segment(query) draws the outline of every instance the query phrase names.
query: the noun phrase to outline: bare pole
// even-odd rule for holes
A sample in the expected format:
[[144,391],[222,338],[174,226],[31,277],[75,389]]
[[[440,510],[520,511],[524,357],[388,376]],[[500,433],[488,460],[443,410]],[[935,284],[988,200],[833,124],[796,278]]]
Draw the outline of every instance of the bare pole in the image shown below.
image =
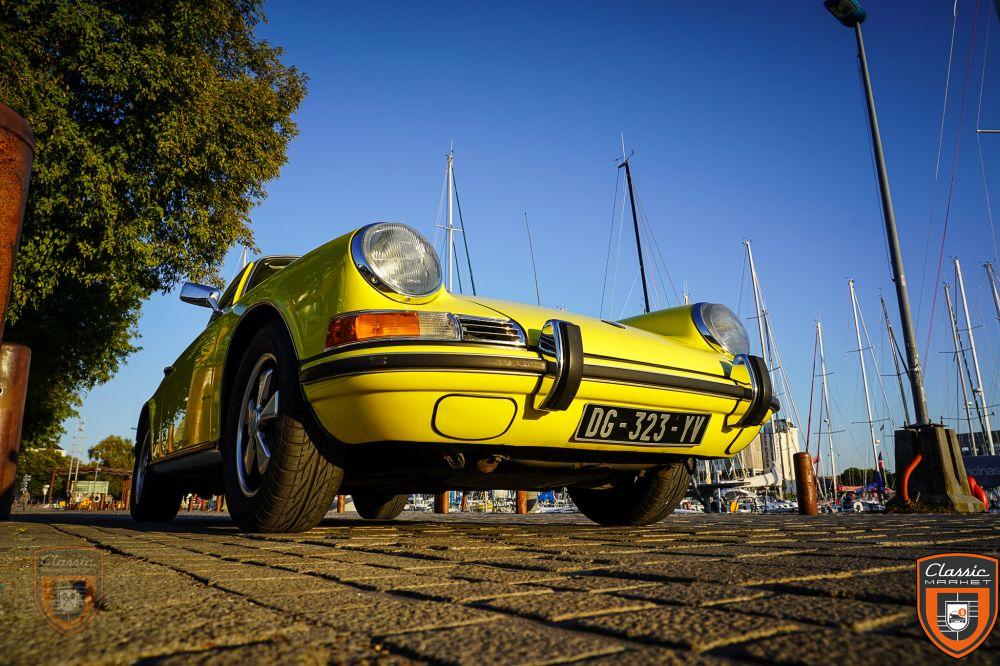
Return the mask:
[[976,380],[976,384],[973,388],[974,399],[977,393],[982,410],[983,427],[985,432],[985,440],[988,446],[989,455],[996,455],[981,374],[969,312],[964,284],[959,260],[956,256],[954,262],[957,286],[961,296],[964,316]]
[[878,444],[875,432],[867,375],[859,324],[857,299],[855,289],[855,284],[853,279],[849,279],[849,284],[852,306],[852,311],[856,332],[856,336],[860,366],[862,376],[870,436],[873,453],[873,462],[875,465],[875,475],[884,483],[878,468],[878,452],[877,448]]
[[[973,454],[977,453],[977,446],[975,441],[974,430],[972,426],[972,417],[966,387],[966,376],[969,372],[967,362],[961,346],[957,325],[957,321],[950,292],[951,286],[945,283],[944,292],[951,326],[957,372],[957,378],[963,403],[967,418],[967,423],[970,440],[970,444]],[[963,361],[965,361],[965,374],[962,373]],[[979,404],[976,403],[977,415],[979,412]],[[972,383],[970,375],[967,380]]]
[[833,489],[833,498],[835,503],[837,500],[837,478],[834,448],[832,421],[829,396],[827,382],[827,372],[825,364],[825,356],[822,332],[822,326],[821,321],[817,321],[817,333],[819,341],[820,362],[822,389],[823,398],[826,410],[826,427],[827,431]]
[[527,213],[524,211],[524,221],[526,230],[533,273],[537,304],[541,306],[540,296],[540,292],[535,260],[530,230]]
[[910,418],[908,402],[902,378],[903,374],[900,364],[900,360],[897,353],[898,347],[884,297],[880,297],[882,309],[886,323],[888,336],[890,345],[890,354],[893,359],[902,404],[904,411],[904,424],[910,423]]

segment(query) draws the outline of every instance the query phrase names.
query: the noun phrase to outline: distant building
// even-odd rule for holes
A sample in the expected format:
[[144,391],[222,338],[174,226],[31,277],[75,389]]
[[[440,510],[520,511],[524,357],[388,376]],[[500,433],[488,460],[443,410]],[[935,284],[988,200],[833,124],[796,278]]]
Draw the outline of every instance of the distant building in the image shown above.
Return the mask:
[[[989,446],[986,438],[982,431],[973,432],[978,455],[989,455]],[[970,445],[972,439],[970,433],[965,432],[963,433],[958,433],[957,436],[962,455],[974,455]],[[992,430],[992,437],[995,448],[1000,449],[1000,430]]]

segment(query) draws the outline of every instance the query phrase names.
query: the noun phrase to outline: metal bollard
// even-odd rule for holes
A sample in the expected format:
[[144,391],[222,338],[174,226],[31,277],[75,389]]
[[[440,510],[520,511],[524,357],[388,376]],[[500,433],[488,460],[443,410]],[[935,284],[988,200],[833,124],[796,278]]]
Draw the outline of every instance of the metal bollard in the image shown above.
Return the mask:
[[817,488],[812,466],[812,456],[807,452],[800,452],[793,455],[798,509],[800,515],[818,515],[817,498]]
[[337,499],[337,513],[344,513],[346,509],[346,500],[344,494],[338,494]]
[[0,520],[9,520],[15,490],[14,486],[17,464],[31,353],[27,347],[14,343],[0,344]]
[[447,492],[435,494],[434,507],[434,512],[440,514],[444,514],[448,513],[449,507],[449,493]]

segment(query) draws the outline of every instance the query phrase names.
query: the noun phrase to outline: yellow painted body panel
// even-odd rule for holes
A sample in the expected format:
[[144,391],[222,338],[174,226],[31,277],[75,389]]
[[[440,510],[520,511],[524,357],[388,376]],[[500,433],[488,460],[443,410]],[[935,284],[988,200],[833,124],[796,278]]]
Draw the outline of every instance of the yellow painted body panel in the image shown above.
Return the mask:
[[[495,299],[451,294],[442,288],[427,298],[415,299],[384,293],[367,283],[354,265],[350,251],[351,233],[329,242],[297,260],[244,294],[251,271],[243,273],[234,304],[216,316],[178,361],[174,376],[165,378],[149,406],[154,437],[154,459],[177,452],[180,448],[219,441],[224,407],[221,391],[228,358],[240,359],[242,350],[230,348],[234,333],[246,316],[261,307],[276,312],[287,328],[303,370],[355,356],[401,352],[480,354],[538,360],[541,354],[533,348],[547,319],[560,319],[580,325],[586,365],[636,370],[741,387],[751,386],[747,368],[707,344],[691,321],[691,306],[683,306],[625,320],[620,326],[584,315]],[[749,408],[749,400],[648,386],[584,379],[575,399],[566,411],[546,412],[537,409],[554,377],[479,371],[392,370],[334,377],[302,385],[320,424],[336,439],[348,445],[387,441],[422,443],[476,443],[719,457],[734,455],[756,435],[760,427],[731,428]],[[512,319],[526,331],[528,349],[475,343],[406,345],[347,349],[333,353],[324,348],[330,318],[346,312],[387,309],[416,310]],[[573,441],[573,436],[587,402],[684,413],[708,413],[712,418],[698,446],[646,446]],[[443,414],[434,416],[443,398],[453,395],[483,397],[491,400],[446,402]]]

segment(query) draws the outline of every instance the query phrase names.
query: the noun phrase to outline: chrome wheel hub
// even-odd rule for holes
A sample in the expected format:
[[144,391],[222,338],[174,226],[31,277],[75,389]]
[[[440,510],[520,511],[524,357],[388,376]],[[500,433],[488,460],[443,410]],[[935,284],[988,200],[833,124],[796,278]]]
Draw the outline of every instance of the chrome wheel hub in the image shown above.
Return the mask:
[[247,497],[252,497],[259,489],[273,453],[276,435],[275,430],[279,413],[280,401],[276,378],[277,362],[273,355],[267,353],[258,360],[250,374],[241,403],[240,420],[235,449],[235,463],[240,490]]

